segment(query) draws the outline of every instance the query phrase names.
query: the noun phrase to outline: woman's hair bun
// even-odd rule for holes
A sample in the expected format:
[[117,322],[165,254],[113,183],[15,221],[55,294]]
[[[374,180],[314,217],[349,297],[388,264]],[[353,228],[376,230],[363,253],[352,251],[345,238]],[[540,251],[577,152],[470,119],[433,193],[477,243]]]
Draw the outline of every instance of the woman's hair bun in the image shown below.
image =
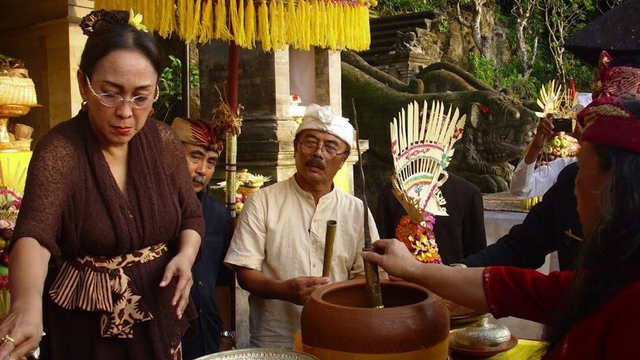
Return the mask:
[[94,10],[84,17],[81,22],[80,25],[84,35],[91,36],[95,33],[115,25],[127,25],[129,22],[130,13],[126,11],[120,11]]

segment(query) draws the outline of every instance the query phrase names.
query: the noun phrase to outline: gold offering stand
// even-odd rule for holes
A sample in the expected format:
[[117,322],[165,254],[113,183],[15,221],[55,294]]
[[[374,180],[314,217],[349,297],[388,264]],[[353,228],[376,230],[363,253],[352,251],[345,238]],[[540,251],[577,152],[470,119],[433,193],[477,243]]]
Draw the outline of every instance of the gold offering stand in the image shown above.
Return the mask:
[[0,105],[0,152],[9,152],[30,151],[31,141],[32,141],[31,136],[33,128],[20,124],[15,125],[14,135],[9,133],[8,128],[9,118],[23,116],[27,114],[33,106],[29,105]]

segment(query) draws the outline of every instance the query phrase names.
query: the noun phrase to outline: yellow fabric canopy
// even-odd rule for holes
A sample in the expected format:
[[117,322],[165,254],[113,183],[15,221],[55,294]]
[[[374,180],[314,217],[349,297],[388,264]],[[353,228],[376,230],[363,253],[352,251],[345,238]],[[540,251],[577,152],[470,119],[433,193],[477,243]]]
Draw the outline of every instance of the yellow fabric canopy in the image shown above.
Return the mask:
[[214,40],[233,40],[240,47],[251,49],[260,41],[263,51],[278,50],[290,45],[298,49],[307,50],[312,46],[337,50],[349,49],[359,51],[368,49],[370,45],[369,16],[368,7],[377,0],[288,0],[232,0],[228,1],[200,0],[95,0],[95,9],[120,10],[130,10],[143,15],[143,24],[151,31],[157,31],[160,36],[168,37],[175,31],[184,41],[204,43]]

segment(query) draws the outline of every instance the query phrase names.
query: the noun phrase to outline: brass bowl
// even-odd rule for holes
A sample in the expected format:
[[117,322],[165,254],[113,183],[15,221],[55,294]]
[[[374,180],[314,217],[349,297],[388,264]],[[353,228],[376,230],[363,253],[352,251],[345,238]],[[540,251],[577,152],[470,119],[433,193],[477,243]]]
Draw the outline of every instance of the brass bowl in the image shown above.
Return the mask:
[[203,356],[194,360],[221,360],[244,359],[275,360],[319,360],[318,358],[312,355],[291,350],[279,349],[256,348],[254,349],[245,349],[225,351]]
[[465,328],[457,330],[454,333],[453,340],[458,347],[468,349],[485,349],[497,347],[509,342],[512,336],[508,328],[502,325],[489,323],[489,316],[485,315],[481,320]]

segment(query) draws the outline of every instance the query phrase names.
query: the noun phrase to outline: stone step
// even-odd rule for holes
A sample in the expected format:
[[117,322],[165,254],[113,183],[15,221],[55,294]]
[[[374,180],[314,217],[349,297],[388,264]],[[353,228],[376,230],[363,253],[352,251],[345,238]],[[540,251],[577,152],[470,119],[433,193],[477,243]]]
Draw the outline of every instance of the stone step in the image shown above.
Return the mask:
[[[374,44],[382,41],[383,42],[389,38],[393,38],[395,39],[397,35],[396,35],[398,31],[405,32],[415,32],[418,27],[412,26],[410,27],[399,27],[387,30],[381,31],[372,32],[372,36],[371,43]],[[375,33],[375,38],[374,36]]]
[[428,29],[430,22],[436,18],[436,12],[418,12],[385,17],[373,18],[370,19],[371,41],[370,49],[359,54],[367,60],[379,55],[387,54],[391,51],[393,46],[397,43],[398,39],[397,32],[417,32],[417,28],[424,29]]
[[370,25],[372,29],[381,27],[383,28],[391,25],[388,24],[397,24],[401,25],[408,24],[408,25],[415,24],[414,26],[419,26],[425,24],[429,20],[433,20],[436,18],[436,14],[433,12],[418,12],[414,13],[410,13],[392,16],[373,18],[370,19]]
[[397,28],[408,27],[414,27],[427,28],[427,27],[431,21],[431,19],[422,18],[422,19],[409,20],[403,21],[386,23],[382,24],[376,24],[372,22],[373,20],[370,21],[370,28],[372,33],[391,29],[392,30]]

